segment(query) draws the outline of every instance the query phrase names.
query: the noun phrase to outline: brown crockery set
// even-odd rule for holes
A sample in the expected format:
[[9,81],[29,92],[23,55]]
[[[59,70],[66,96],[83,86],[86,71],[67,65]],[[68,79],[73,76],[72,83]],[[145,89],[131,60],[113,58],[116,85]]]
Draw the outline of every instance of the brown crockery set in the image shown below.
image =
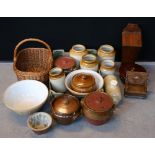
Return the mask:
[[[61,68],[63,72],[61,74],[67,76],[70,72],[74,71],[79,68],[79,66],[99,72],[100,62],[109,59],[110,61],[114,61],[114,57],[116,52],[112,46],[108,45],[104,45],[100,47],[96,55],[90,54],[84,46],[79,44],[72,47],[69,53],[69,56],[61,56],[54,60],[52,51],[49,45],[43,41],[38,39],[33,38],[29,38],[24,40],[17,44],[14,51],[14,60],[13,67],[19,81],[20,80],[37,80],[42,82],[47,85],[49,84],[49,77],[54,78],[56,77],[49,71],[54,67]],[[96,91],[96,82],[95,77],[90,74],[80,73],[74,75],[70,83],[70,88],[74,91],[80,93],[88,93],[83,98],[74,95],[67,91],[59,96],[52,98],[51,105],[50,109],[52,118],[57,122],[64,125],[70,124],[76,120],[82,115],[92,124],[97,125],[101,125],[107,122],[113,115],[114,110],[116,105],[112,97],[106,92],[104,92],[104,89]],[[147,79],[148,75],[146,71],[142,66],[135,64],[135,62],[142,46],[142,37],[141,30],[137,24],[128,24],[125,28],[122,33],[122,62],[121,66],[119,70],[121,79],[124,83],[124,94],[127,98],[128,96],[135,97],[146,97],[147,91]],[[37,42],[45,46],[47,48],[27,48],[19,50],[20,46],[28,42]],[[117,80],[118,79],[114,77],[106,79],[114,79],[109,82],[112,87],[119,86]],[[109,69],[105,72],[107,76],[109,73]],[[107,54],[104,50],[108,50]],[[88,54],[88,58],[84,57]],[[46,120],[43,121],[47,124]],[[41,132],[35,132],[38,133],[43,133]],[[103,72],[104,70],[102,66]]]

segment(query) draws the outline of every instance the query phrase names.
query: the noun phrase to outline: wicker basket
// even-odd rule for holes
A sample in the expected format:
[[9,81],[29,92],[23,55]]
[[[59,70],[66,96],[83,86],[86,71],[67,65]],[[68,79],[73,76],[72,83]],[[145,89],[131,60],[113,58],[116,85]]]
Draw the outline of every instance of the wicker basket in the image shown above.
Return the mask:
[[[17,76],[18,80],[22,80],[29,79],[36,80],[40,81],[44,83],[48,83],[49,76],[48,75],[49,71],[52,67],[53,63],[53,57],[51,49],[49,45],[43,41],[38,39],[32,38],[28,38],[30,39],[26,39],[18,43],[14,50],[14,57],[13,62],[14,60],[13,67],[15,72]],[[18,50],[19,47],[26,42],[38,42],[44,45],[47,48],[26,48],[19,51]]]

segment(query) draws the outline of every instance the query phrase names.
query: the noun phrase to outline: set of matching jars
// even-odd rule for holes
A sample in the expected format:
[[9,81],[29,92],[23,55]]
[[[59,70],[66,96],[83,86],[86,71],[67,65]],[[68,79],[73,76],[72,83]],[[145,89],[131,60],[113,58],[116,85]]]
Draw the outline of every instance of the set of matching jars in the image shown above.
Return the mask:
[[105,75],[114,74],[115,70],[115,61],[114,63],[115,57],[115,52],[114,48],[110,45],[103,45],[98,49],[97,56],[93,54],[90,54],[87,50],[85,46],[78,44],[76,45],[74,45],[69,52],[70,57],[74,58],[76,61],[77,66],[81,68],[82,69],[92,70],[98,72],[96,71],[100,71],[101,75],[104,77]]
[[[106,75],[110,74],[114,74],[115,69],[115,65],[114,61],[115,57],[115,52],[113,47],[109,45],[104,45],[100,47],[97,53],[97,56],[93,54],[90,54],[87,50],[83,45],[78,44],[73,46],[69,52],[69,56],[64,56],[60,57],[56,60],[55,61],[55,68],[51,69],[49,73],[50,84],[52,85],[52,89],[53,89],[57,92],[65,93],[66,92],[65,81],[65,76],[70,72],[80,67],[82,69],[92,70],[97,72],[100,71],[100,72],[103,77]],[[53,118],[59,123],[64,124],[69,124],[76,120],[81,114],[81,108],[83,111],[83,113],[86,118],[91,124],[98,125],[104,124],[106,121],[110,119],[113,113],[114,107],[113,98],[109,95],[103,92],[97,91],[89,93],[81,100],[81,102],[74,96],[68,94],[64,94],[55,98],[51,105],[52,113]]]

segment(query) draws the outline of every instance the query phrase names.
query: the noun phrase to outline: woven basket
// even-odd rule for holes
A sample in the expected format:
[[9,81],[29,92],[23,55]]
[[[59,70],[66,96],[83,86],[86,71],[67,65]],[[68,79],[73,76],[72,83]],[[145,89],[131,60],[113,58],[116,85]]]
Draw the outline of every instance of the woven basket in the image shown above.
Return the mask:
[[[49,45],[43,41],[35,38],[28,38],[30,39],[26,39],[18,43],[14,50],[14,57],[13,62],[14,60],[13,67],[15,72],[18,80],[24,80],[29,79],[36,80],[40,81],[44,83],[48,83],[49,76],[48,75],[49,71],[52,67],[53,63],[53,57],[51,49]],[[26,42],[38,42],[44,45],[47,48],[26,48],[18,51],[18,48]]]

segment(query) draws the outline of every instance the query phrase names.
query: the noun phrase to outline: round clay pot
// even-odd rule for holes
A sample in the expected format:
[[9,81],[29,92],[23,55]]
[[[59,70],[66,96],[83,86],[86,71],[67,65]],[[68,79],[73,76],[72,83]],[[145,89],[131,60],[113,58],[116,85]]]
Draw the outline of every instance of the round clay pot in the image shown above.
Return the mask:
[[76,63],[75,59],[71,58],[73,57],[65,56],[60,56],[62,57],[57,58],[54,63],[55,66],[63,69],[64,72],[68,74],[70,72],[76,69]]
[[107,94],[103,92],[97,91],[95,92],[93,92],[85,96],[83,100],[81,102],[84,116],[85,116],[88,121],[92,124],[97,125],[101,125],[108,121],[112,116],[113,115],[113,111],[115,106],[113,103],[112,98]]
[[91,92],[96,90],[96,86],[95,79],[92,75],[83,73],[80,73],[76,75],[72,78],[71,85],[71,89],[77,92],[84,93],[86,93]]
[[70,124],[76,120],[81,114],[81,106],[79,100],[75,97],[71,95],[66,94],[61,96],[60,96],[54,99],[54,100],[51,105],[52,115],[53,117],[58,123],[63,124],[65,125]]

